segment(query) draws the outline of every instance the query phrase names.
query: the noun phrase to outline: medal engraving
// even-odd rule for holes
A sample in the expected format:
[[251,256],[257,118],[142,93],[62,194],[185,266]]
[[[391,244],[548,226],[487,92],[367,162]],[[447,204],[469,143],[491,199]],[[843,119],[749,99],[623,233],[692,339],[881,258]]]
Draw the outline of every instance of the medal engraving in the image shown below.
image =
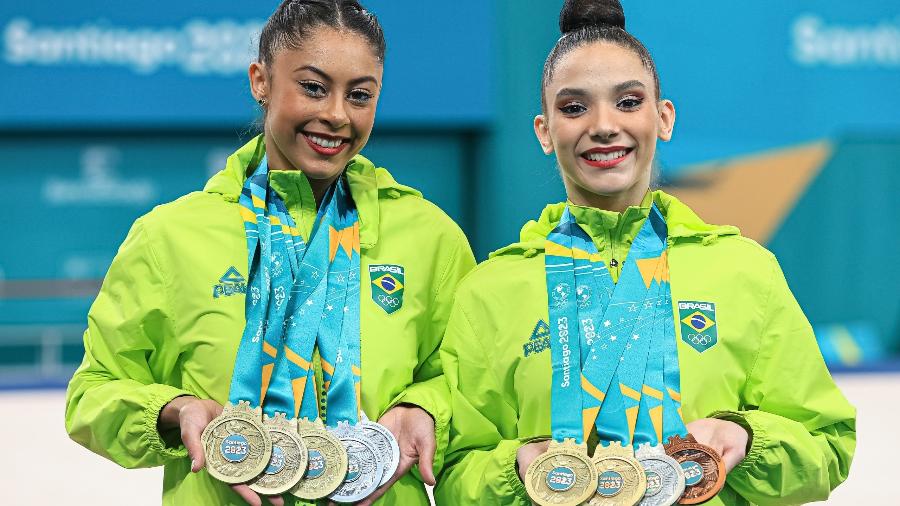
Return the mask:
[[643,467],[634,457],[630,447],[622,447],[620,443],[614,442],[606,447],[598,445],[592,460],[598,474],[598,484],[596,492],[587,504],[591,506],[633,506],[639,503],[647,488],[647,480]]
[[268,432],[273,444],[272,455],[266,469],[250,483],[250,488],[258,493],[266,495],[277,495],[289,490],[301,479],[307,468],[308,451],[297,431],[297,425],[296,420],[287,420],[283,413],[279,413],[273,418],[264,415],[263,426]]
[[372,493],[379,486],[383,472],[383,467],[376,450],[362,435],[362,428],[358,425],[352,426],[345,422],[340,422],[334,431],[346,449],[348,464],[347,472],[342,483],[338,487],[329,497],[334,501],[351,503],[360,501]]
[[548,451],[536,458],[528,467],[525,478],[526,490],[533,501],[539,505],[572,506],[580,504],[588,499],[596,492],[598,481],[597,472],[587,454],[586,446],[577,444],[572,440],[567,440],[561,443],[554,441],[550,443]]
[[395,438],[389,429],[378,423],[370,421],[363,413],[361,424],[363,434],[365,438],[376,450],[383,467],[383,471],[379,486],[384,485],[393,475],[399,464],[400,453],[398,444]]
[[339,440],[324,428],[320,420],[313,421],[305,420],[298,420],[298,431],[308,451],[307,469],[300,481],[289,491],[296,497],[310,501],[325,497],[332,493],[342,482],[347,472],[347,455],[343,446]]
[[261,426],[261,408],[251,409],[248,402],[242,401],[235,406],[229,403],[223,408],[223,412],[204,429],[201,438],[201,443],[204,450],[208,472],[215,478],[223,482],[231,484],[244,483],[256,477],[267,467],[272,453],[272,442],[267,431]]
[[691,434],[684,439],[678,436],[673,436],[666,445],[666,453],[677,461],[683,469],[685,476],[686,488],[678,504],[699,504],[707,501],[716,495],[724,486],[726,473],[723,461],[716,451],[705,445],[698,443]]
[[676,503],[683,493],[685,486],[685,480],[683,471],[679,463],[665,453],[663,446],[652,446],[648,444],[642,444],[635,452],[635,456],[644,469],[647,481],[647,488],[639,504],[643,506],[668,506]]

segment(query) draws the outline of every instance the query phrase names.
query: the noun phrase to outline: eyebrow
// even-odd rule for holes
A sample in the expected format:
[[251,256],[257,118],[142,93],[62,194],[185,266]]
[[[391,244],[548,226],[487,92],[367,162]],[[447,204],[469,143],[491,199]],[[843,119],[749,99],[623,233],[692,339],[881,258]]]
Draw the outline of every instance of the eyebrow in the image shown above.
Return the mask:
[[[630,89],[639,88],[646,89],[646,85],[638,80],[629,80],[616,85],[613,87],[614,93],[620,93]],[[579,88],[562,88],[557,93],[557,97],[567,96],[568,97],[586,97],[590,95],[587,90]]]
[[646,89],[646,87],[641,81],[637,80],[630,80],[619,84],[614,87],[615,92],[619,93],[625,91],[629,89],[637,88]]
[[[312,65],[305,65],[294,69],[294,72],[303,71],[303,70],[312,72],[318,75],[323,79],[329,82],[333,81],[330,75],[324,71]],[[369,75],[364,76],[353,79],[347,83],[351,86],[355,86],[366,82],[370,82],[376,86],[378,86],[378,82],[376,78]]]
[[586,90],[578,88],[561,88],[557,93],[557,97],[563,96],[584,97],[588,96],[590,94]]

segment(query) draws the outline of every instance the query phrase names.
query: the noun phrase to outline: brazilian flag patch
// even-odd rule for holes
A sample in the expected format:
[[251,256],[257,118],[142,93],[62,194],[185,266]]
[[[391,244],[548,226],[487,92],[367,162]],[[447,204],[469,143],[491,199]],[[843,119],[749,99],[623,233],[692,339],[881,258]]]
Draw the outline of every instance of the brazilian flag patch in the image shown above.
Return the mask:
[[369,269],[372,288],[371,292],[373,301],[381,307],[387,314],[391,314],[402,307],[405,281],[404,268],[398,265],[370,265]]
[[701,353],[709,349],[717,344],[717,327],[714,303],[693,301],[679,301],[678,306],[681,325],[681,337],[683,341]]

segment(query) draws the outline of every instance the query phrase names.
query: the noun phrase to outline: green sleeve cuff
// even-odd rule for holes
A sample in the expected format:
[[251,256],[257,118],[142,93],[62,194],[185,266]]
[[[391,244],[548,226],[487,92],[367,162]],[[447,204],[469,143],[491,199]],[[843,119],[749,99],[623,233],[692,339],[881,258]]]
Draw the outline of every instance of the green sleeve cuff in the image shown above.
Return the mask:
[[767,435],[762,425],[755,419],[753,411],[719,411],[710,415],[709,417],[730,421],[739,425],[747,430],[751,443],[749,448],[745,457],[729,474],[729,476],[735,476],[743,474],[748,474],[756,465],[759,461],[767,445]]
[[[435,477],[442,469],[445,455],[449,442],[449,430],[451,411],[449,404],[449,391],[443,376],[439,376],[420,383],[414,383],[401,393],[385,408],[384,413],[400,404],[410,404],[421,408],[433,418],[435,425],[435,438],[436,446],[433,467]],[[417,465],[413,470],[418,473]]]
[[[514,496],[525,501],[530,504],[531,500],[527,493],[526,489],[518,474],[517,463],[517,453],[519,448],[528,442],[527,440],[509,440],[502,451],[507,454],[497,456],[498,460],[502,463],[504,477]],[[502,449],[498,448],[498,452]]]
[[173,447],[167,446],[159,433],[157,425],[160,412],[164,406],[177,397],[191,395],[189,392],[164,384],[156,384],[151,386],[155,389],[149,397],[148,403],[144,406],[143,415],[143,437],[147,446],[150,451],[158,454],[167,459],[185,458],[189,455],[183,444]]
[[[514,440],[508,441],[511,452],[509,455],[502,455],[497,457],[505,464],[503,466],[505,478],[513,493],[516,497],[523,500],[528,504],[532,504],[531,498],[529,497],[524,484],[519,477],[517,462],[517,455],[518,449],[528,443],[550,439],[550,436],[534,436],[536,437],[521,438]],[[502,451],[508,451],[505,447]]]

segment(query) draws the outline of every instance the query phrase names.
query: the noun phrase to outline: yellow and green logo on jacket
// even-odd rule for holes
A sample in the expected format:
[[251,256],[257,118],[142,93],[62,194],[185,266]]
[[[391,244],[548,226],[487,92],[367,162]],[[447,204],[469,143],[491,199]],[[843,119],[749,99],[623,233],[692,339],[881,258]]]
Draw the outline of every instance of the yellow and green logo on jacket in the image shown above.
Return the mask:
[[717,342],[717,327],[715,311],[715,304],[710,302],[688,301],[679,301],[678,306],[682,340],[701,353],[714,346]]
[[392,314],[402,307],[405,281],[404,268],[398,265],[381,264],[369,266],[369,270],[372,287],[372,299],[377,304],[388,314]]

